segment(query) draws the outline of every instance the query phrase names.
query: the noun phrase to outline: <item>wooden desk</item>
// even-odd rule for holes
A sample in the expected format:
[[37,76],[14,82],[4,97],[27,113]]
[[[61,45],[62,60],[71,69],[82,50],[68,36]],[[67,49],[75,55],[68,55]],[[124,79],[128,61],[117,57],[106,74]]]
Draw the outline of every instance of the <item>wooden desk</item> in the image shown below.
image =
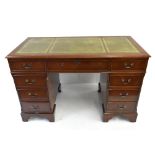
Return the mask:
[[7,56],[10,68],[16,87],[21,105],[21,114],[23,121],[28,121],[29,118],[33,116],[39,116],[47,118],[50,121],[54,121],[54,113],[56,106],[55,104],[57,93],[61,91],[61,85],[59,79],[59,73],[79,73],[86,72],[84,73],[93,72],[100,73],[99,91],[100,100],[103,106],[103,121],[107,121],[116,115],[121,115],[128,118],[131,122],[135,122],[137,117],[137,105],[140,92],[147,65],[148,60],[150,56],[129,36],[109,36],[104,37],[40,37],[28,38]]

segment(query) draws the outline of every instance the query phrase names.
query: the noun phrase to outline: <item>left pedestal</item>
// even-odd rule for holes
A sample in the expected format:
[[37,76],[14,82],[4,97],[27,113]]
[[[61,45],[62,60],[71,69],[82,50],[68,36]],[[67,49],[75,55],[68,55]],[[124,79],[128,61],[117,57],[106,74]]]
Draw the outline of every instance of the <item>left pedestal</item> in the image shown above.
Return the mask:
[[13,77],[16,88],[20,102],[21,106],[21,116],[23,121],[26,122],[32,117],[40,117],[47,118],[50,122],[54,122],[54,118],[55,110],[56,107],[55,102],[58,91],[60,91],[60,87],[59,74],[57,73],[48,73],[46,70],[46,63],[47,62],[30,59],[27,60],[9,59],[9,62],[11,73]]

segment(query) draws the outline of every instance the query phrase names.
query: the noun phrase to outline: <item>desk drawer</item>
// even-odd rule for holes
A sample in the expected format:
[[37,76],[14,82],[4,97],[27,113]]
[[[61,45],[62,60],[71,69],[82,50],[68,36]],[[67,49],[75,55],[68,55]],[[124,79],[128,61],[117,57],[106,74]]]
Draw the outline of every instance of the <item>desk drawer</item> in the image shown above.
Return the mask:
[[139,96],[139,90],[109,90],[109,94],[108,101],[137,101]]
[[108,102],[107,107],[107,112],[119,112],[119,113],[123,112],[121,113],[126,112],[135,112],[137,108],[135,107],[137,107],[137,103],[135,102]]
[[51,111],[50,103],[48,102],[21,102],[22,110],[22,112],[31,113],[50,113]]
[[141,74],[136,73],[132,74],[110,74],[109,81],[109,85],[112,86],[141,86],[144,74]]
[[21,101],[48,101],[48,94],[47,90],[41,89],[19,89],[18,92],[19,97]]
[[138,59],[139,60],[133,59],[122,59],[124,60],[120,59],[116,59],[118,60],[112,60],[111,63],[111,68],[112,72],[114,70],[124,70],[128,71],[133,70],[145,70],[147,65],[147,61],[149,60],[145,59],[140,60]]
[[46,76],[40,75],[41,76],[35,75],[37,76],[33,75],[16,75],[12,76],[14,77],[14,82],[15,80],[16,87],[30,87],[37,86],[46,87],[47,83],[46,85],[46,78],[47,80]]
[[66,70],[72,70],[76,69],[78,64],[75,63],[71,61],[66,61],[58,62],[60,61],[56,61],[52,62],[48,62],[47,64],[47,68],[50,72],[50,70],[55,71],[55,70],[57,71],[61,70],[59,71],[63,70],[61,71]]
[[30,61],[10,61],[9,64],[12,72],[13,71],[25,71],[23,72],[30,71],[45,71],[45,62]]
[[48,62],[47,67],[48,70],[51,71],[71,71],[75,70],[77,71],[92,70],[90,71],[100,70],[105,71],[103,70],[107,71],[109,68],[108,62],[106,61],[84,61],[76,60],[78,61],[74,60],[76,61],[62,61],[62,62],[60,61]]

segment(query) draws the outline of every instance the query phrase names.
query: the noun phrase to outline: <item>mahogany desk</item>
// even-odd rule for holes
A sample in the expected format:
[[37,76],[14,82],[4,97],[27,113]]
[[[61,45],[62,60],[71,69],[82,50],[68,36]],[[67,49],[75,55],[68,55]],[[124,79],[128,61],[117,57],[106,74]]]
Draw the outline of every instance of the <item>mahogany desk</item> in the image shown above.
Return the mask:
[[45,117],[50,121],[54,121],[54,114],[56,106],[55,104],[57,93],[61,91],[61,85],[59,79],[59,73],[96,73],[100,73],[99,92],[100,100],[103,106],[103,121],[107,121],[117,115],[121,115],[127,118],[132,122],[135,122],[137,117],[137,105],[143,80],[145,73],[149,56],[130,36],[107,36],[105,37],[38,37],[28,38],[7,56],[10,68],[15,84],[21,105],[21,114],[23,121],[28,121],[29,118],[33,116]]

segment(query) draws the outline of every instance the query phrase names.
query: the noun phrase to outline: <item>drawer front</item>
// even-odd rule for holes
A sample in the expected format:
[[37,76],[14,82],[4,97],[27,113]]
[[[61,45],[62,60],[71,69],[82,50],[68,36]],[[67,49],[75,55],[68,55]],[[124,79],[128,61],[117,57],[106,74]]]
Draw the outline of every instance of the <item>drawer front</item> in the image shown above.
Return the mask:
[[48,101],[48,94],[47,90],[41,89],[28,89],[30,90],[26,89],[19,89],[18,92],[19,97],[21,101]]
[[112,60],[111,63],[111,70],[127,70],[125,71],[134,70],[145,70],[147,65],[147,59],[140,60],[130,59],[125,59],[121,60]]
[[122,75],[116,74],[110,74],[109,81],[109,85],[112,86],[141,86],[143,78],[143,74],[126,74]]
[[9,62],[9,64],[12,72],[13,71],[25,71],[23,72],[30,71],[45,71],[45,62],[39,62],[29,61],[31,62],[27,61],[13,61]]
[[139,90],[109,90],[109,94],[108,101],[137,101],[139,96]]
[[39,86],[46,87],[46,76],[34,76],[30,75],[32,76],[26,75],[16,75],[12,76],[14,77],[14,82],[15,80],[16,87],[21,87],[25,86],[23,87],[27,86],[25,87],[29,86],[30,87],[35,86]]
[[21,102],[22,110],[23,112],[30,113],[50,113],[51,112],[50,103],[48,102]]
[[119,113],[124,112],[135,112],[137,108],[135,107],[137,107],[137,103],[135,102],[108,102],[107,107],[107,111],[112,112],[121,112]]
[[47,70],[57,71],[61,70],[59,71],[63,70],[61,71],[66,70],[75,70],[76,69],[78,64],[74,63],[70,61],[61,62],[57,61],[53,62],[48,62],[47,65]]
[[77,67],[78,70],[101,70],[105,71],[109,70],[109,66],[108,61],[83,61],[79,62],[79,63]]
[[47,67],[48,70],[51,71],[49,70],[54,71],[70,71],[75,70],[79,71],[90,70],[100,70],[107,71],[109,68],[108,62],[106,61],[64,61],[62,62],[57,61],[53,62],[48,62]]

